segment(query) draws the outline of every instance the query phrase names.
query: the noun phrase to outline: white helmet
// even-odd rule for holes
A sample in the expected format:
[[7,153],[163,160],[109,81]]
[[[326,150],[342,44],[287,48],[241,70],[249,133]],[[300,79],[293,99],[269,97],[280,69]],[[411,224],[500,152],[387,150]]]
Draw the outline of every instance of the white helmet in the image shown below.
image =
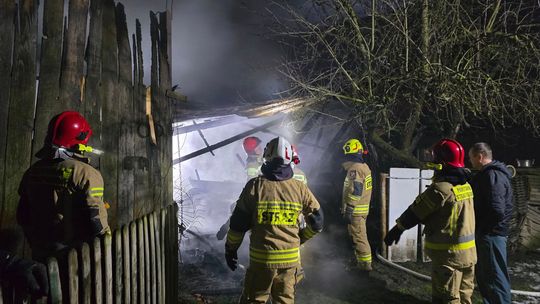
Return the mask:
[[291,144],[284,138],[280,136],[275,138],[268,142],[264,150],[263,156],[266,162],[270,162],[276,159],[281,159],[286,166],[291,163],[293,156],[293,148]]

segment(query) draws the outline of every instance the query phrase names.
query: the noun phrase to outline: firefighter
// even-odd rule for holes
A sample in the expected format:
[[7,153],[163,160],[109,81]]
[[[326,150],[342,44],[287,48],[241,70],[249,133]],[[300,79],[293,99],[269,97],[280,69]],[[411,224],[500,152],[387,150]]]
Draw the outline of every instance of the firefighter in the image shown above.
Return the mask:
[[414,227],[420,223],[424,224],[425,244],[426,252],[432,261],[432,303],[470,303],[474,286],[474,266],[477,260],[475,242],[475,220],[472,189],[468,182],[468,172],[464,167],[464,149],[460,143],[451,139],[441,139],[432,149],[436,170],[431,184],[408,208],[396,221],[396,225],[389,231],[385,238],[385,244],[390,245],[398,242],[403,231]]
[[86,145],[92,134],[91,127],[82,115],[74,111],[66,111],[57,115],[50,121],[47,134],[43,148],[36,155],[39,159],[25,172],[19,188],[20,199],[17,211],[17,220],[22,227],[31,247],[34,259],[45,263],[47,257],[59,253],[84,241],[90,241],[95,237],[109,232],[106,208],[103,200],[104,184],[100,172],[89,165],[89,159],[85,156],[85,152],[91,152],[92,148]]
[[256,177],[260,174],[260,168],[262,164],[262,150],[260,145],[262,141],[257,137],[251,136],[245,138],[243,142],[243,147],[246,154],[247,155],[246,164],[247,180]]
[[348,230],[352,240],[355,253],[357,268],[361,271],[368,272],[372,270],[371,262],[372,264],[371,248],[367,238],[366,220],[369,213],[370,202],[372,193],[372,179],[370,167],[363,160],[364,151],[362,143],[357,139],[350,139],[344,144],[343,149],[345,158],[342,167],[346,172],[346,176],[344,181],[341,212],[348,225]]
[[300,162],[300,159],[297,150],[296,146],[292,146],[293,150],[293,154],[292,163],[291,165],[293,169],[293,174],[294,172],[293,178],[302,182],[307,185],[307,179],[306,175],[298,166]]
[[[262,151],[260,146],[261,140],[257,137],[251,136],[245,138],[243,142],[243,148],[247,156],[246,163],[246,167],[247,181],[260,175],[260,170],[262,163]],[[229,220],[227,220],[220,228],[215,237],[219,240],[223,240],[224,239],[229,228]],[[236,205],[234,202],[230,206],[231,214],[234,209]]]
[[[294,303],[294,295],[299,267],[300,251],[300,246],[323,229],[323,213],[317,200],[305,184],[293,178],[293,171],[291,167],[292,155],[292,147],[288,141],[282,137],[273,138],[266,146],[263,155],[265,161],[261,169],[262,175],[248,181],[241,194],[230,220],[230,226],[225,247],[225,258],[230,269],[234,271],[238,266],[237,252],[247,231],[251,231],[250,240],[250,264],[245,276],[243,292],[239,303],[266,303],[270,296],[274,304]],[[306,228],[300,230],[298,218],[301,213],[305,216],[307,224]]]

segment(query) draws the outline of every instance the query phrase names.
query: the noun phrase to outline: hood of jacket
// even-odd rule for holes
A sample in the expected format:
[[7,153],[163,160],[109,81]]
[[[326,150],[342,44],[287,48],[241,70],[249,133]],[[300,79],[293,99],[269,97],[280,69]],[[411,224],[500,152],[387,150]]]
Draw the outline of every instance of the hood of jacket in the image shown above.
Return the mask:
[[499,161],[495,160],[493,160],[493,161],[485,165],[484,166],[481,171],[495,170],[499,171],[505,175],[510,179],[512,178],[512,174],[508,169],[505,164]]

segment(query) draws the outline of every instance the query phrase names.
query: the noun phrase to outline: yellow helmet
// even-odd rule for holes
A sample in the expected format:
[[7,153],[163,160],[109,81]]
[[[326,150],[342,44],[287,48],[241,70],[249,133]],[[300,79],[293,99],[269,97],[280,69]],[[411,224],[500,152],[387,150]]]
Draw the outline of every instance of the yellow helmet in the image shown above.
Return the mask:
[[353,154],[362,153],[363,151],[363,146],[361,142],[357,139],[350,139],[343,145],[344,154]]

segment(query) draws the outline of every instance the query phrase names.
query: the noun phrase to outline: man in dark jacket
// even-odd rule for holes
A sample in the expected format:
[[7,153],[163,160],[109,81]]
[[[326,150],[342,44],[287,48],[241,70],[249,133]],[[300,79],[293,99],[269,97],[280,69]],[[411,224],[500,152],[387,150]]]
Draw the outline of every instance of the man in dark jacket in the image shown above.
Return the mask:
[[511,303],[511,293],[509,277],[507,269],[507,256],[506,245],[513,205],[513,194],[510,180],[512,175],[503,163],[492,159],[492,151],[489,145],[485,143],[475,143],[469,151],[469,158],[474,168],[480,170],[471,182],[474,193],[474,203],[476,219],[476,239],[478,262],[476,266],[477,282],[485,304],[502,303]]

